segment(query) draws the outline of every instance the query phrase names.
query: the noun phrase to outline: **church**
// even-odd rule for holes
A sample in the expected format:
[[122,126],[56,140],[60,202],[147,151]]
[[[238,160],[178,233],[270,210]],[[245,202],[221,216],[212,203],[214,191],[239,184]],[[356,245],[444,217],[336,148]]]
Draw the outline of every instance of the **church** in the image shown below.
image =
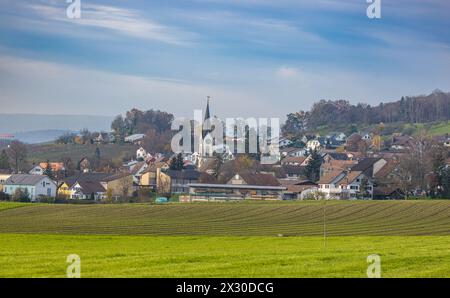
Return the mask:
[[214,123],[221,121],[215,116],[211,117],[210,107],[211,97],[208,95],[206,108],[201,129],[201,137],[199,141],[199,145],[198,152],[194,152],[193,155],[196,165],[200,167],[209,160],[215,159],[214,152],[222,154],[225,160],[229,160],[233,159],[233,155],[229,148],[224,144],[222,140],[216,140],[213,135],[213,129]]

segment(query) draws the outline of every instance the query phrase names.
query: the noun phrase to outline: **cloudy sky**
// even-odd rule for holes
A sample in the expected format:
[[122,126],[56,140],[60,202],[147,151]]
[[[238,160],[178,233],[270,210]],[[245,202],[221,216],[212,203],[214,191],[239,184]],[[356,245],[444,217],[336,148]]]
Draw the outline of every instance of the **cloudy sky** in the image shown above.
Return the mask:
[[287,113],[309,108],[313,102],[322,99],[346,99],[353,103],[364,102],[375,104],[398,99],[402,96],[428,93],[437,88],[450,92],[450,0],[382,0],[382,18],[376,21],[366,16],[367,0],[205,0],[117,1],[81,0],[81,19],[70,19],[66,17],[67,0],[0,0],[0,113],[15,113],[116,115],[134,107],[141,109],[159,109],[172,112],[179,116],[191,116],[194,108],[203,108],[206,95],[213,96],[213,114],[220,116],[283,116]]

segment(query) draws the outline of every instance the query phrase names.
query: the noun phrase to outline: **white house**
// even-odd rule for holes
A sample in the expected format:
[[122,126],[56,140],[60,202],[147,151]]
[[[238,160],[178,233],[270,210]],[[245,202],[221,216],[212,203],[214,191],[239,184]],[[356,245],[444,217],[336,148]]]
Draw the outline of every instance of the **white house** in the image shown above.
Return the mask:
[[145,134],[135,134],[125,137],[125,142],[130,143],[138,143],[142,141],[145,137]]
[[344,133],[340,132],[342,133],[338,133],[334,136],[335,140],[339,141],[340,142],[345,142],[347,136]]
[[146,159],[147,155],[147,154],[146,150],[142,147],[140,147],[136,152],[136,159],[138,160],[142,160]]
[[94,182],[88,181],[79,181],[74,184],[70,189],[71,193],[70,197],[71,199],[92,200],[101,200],[105,197],[106,193],[106,183],[103,183],[95,181]]
[[31,200],[32,201],[36,201],[40,196],[49,197],[56,197],[57,186],[55,182],[50,179],[46,176],[42,175],[20,174],[14,174],[9,177],[4,184],[4,192],[12,196],[16,191],[17,189],[21,189],[23,191],[27,191]]
[[372,140],[372,136],[368,133],[367,133],[363,135],[362,139],[367,141],[371,141]]
[[[48,165],[46,164],[48,163],[40,163],[36,165],[29,171],[29,174],[36,175],[44,175],[46,169]],[[54,173],[62,171],[65,171],[64,163],[54,162],[53,162],[49,164],[53,173]]]
[[279,141],[279,146],[280,148],[288,146],[292,144],[292,140],[291,142],[290,140],[285,138],[281,138]]
[[364,195],[364,199],[373,199],[373,184],[370,178],[365,175],[362,171],[344,171],[336,170],[328,173],[323,176],[318,183],[319,185],[319,190],[325,194],[328,199],[357,199],[363,195],[361,192],[361,185],[363,180],[365,179],[367,183],[366,186],[366,194]]

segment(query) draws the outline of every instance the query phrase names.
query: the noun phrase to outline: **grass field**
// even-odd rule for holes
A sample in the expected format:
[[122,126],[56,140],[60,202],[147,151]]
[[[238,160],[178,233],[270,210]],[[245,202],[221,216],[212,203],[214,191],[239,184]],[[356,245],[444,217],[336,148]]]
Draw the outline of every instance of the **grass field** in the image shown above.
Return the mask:
[[192,236],[197,235],[220,236],[276,236],[280,234],[287,236],[321,236],[323,232],[323,219],[326,218],[326,228],[328,236],[362,236],[391,235],[395,236],[450,235],[450,201],[328,201],[325,208],[324,202],[289,202],[215,203],[152,205],[135,204],[119,205],[29,205],[24,207],[5,210],[0,213],[0,233],[47,233],[70,234],[91,234]]
[[21,235],[1,234],[0,269],[0,277],[64,277],[68,265],[65,260],[69,254],[79,254],[81,261],[81,277],[88,277],[366,277],[367,255],[376,254],[381,256],[382,277],[450,277],[450,236],[438,237],[331,237],[327,241],[325,250],[322,237],[290,237],[286,238],[264,237],[257,237],[157,236],[117,236]]
[[284,202],[152,205],[45,205],[0,203],[0,277],[64,277],[67,266],[66,257],[70,254],[77,254],[81,257],[82,277],[366,277],[367,256],[373,254],[381,255],[382,277],[450,277],[450,201],[390,201],[386,202],[327,202],[325,211],[327,237],[325,242],[323,235],[324,204],[320,202]]

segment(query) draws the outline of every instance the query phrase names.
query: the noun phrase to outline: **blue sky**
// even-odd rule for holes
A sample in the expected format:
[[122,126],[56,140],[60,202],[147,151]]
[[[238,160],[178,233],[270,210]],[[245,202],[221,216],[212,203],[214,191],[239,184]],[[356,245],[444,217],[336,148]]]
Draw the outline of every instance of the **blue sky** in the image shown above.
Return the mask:
[[428,93],[437,88],[450,92],[450,0],[382,0],[382,18],[376,21],[366,17],[366,0],[283,0],[271,1],[267,0],[105,1],[81,0],[82,19],[73,20],[66,17],[66,0],[1,0],[0,7],[0,113],[83,114],[116,115],[134,107],[142,109],[160,109],[172,112],[179,116],[192,116],[194,108],[203,108],[206,95],[213,96],[213,113],[219,116],[283,117],[289,112],[310,108],[313,102],[322,99],[347,99],[353,103],[366,102],[371,104],[399,99],[403,95],[415,95]]

